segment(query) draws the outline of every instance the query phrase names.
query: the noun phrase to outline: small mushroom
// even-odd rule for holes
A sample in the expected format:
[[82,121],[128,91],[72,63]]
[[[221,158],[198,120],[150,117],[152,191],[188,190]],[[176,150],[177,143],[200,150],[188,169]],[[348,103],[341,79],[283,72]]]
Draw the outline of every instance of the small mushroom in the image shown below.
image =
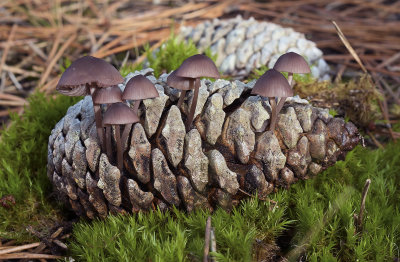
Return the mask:
[[109,106],[104,115],[103,123],[106,125],[115,126],[115,135],[117,151],[117,166],[122,173],[123,165],[123,149],[121,144],[120,125],[124,125],[139,122],[139,119],[134,111],[128,106],[122,102],[118,102]]
[[[117,85],[123,82],[123,78],[115,67],[101,59],[90,56],[84,56],[74,61],[65,71],[62,75],[56,87],[57,91],[65,95],[72,96],[92,95],[96,89],[104,88]],[[94,109],[97,132],[99,140],[102,146],[102,150],[105,151],[104,144],[104,130],[102,125],[100,105],[94,104]]]
[[[154,98],[159,96],[159,94],[153,83],[143,75],[138,75],[131,78],[127,83],[124,90],[122,97],[123,100],[135,100],[133,111],[138,114],[139,105],[143,99],[147,99]],[[132,125],[133,124],[129,124],[125,126],[122,136],[122,143],[124,152],[127,142]]]
[[[105,105],[120,102],[122,102],[122,93],[121,89],[117,86],[111,86],[113,87],[109,87],[95,90],[92,97],[93,103],[94,105],[98,105],[105,104]],[[110,126],[106,126],[106,132],[105,139],[103,139],[102,144],[103,147],[106,148],[107,155],[110,160],[112,156],[112,149],[111,140],[112,139],[107,136],[111,136],[111,128]],[[104,133],[104,128],[103,131]]]
[[[274,69],[280,72],[288,72],[288,81],[290,86],[292,86],[292,82],[293,76],[294,73],[301,74],[310,73],[311,71],[309,66],[305,59],[300,55],[294,52],[289,52],[279,57],[274,66]],[[279,112],[283,106],[284,102],[285,102],[286,98],[282,98],[278,104],[277,107],[277,112]]]
[[188,130],[192,123],[197,103],[198,96],[200,85],[200,77],[220,78],[220,75],[216,66],[212,60],[208,57],[201,54],[197,54],[186,59],[176,71],[176,76],[181,77],[193,79],[190,81],[195,81],[194,89],[194,93],[192,103],[188,117],[186,121],[186,130]]
[[294,52],[289,52],[285,54],[284,54],[278,58],[273,68],[274,69],[280,72],[288,72],[288,81],[291,86],[293,75],[294,73],[303,74],[310,73],[311,71],[309,66],[305,59],[300,55]]
[[186,93],[187,90],[191,90],[194,89],[194,82],[195,80],[191,78],[180,77],[176,75],[176,70],[175,70],[168,76],[167,81],[167,85],[177,89],[181,90],[181,93],[177,106],[179,109],[184,100]]
[[143,75],[138,75],[136,76],[131,78],[127,83],[125,87],[124,91],[122,95],[122,99],[127,100],[134,100],[135,102],[133,110],[136,114],[138,111],[139,105],[142,100],[145,99],[154,98],[159,96],[159,94],[153,83]]
[[274,131],[278,113],[275,98],[287,99],[285,98],[293,95],[293,91],[285,77],[279,72],[274,69],[270,69],[259,78],[255,84],[253,88],[251,93],[254,94],[269,98],[270,106],[271,104],[272,114],[270,126],[270,130]]

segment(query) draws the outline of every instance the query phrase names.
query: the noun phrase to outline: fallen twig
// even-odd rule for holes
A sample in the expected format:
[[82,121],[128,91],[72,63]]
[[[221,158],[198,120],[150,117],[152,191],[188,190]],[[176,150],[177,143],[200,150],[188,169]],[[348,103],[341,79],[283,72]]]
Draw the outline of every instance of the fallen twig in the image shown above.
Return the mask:
[[211,223],[211,216],[209,216],[206,223],[205,234],[205,241],[203,255],[203,262],[208,262],[208,258],[210,247],[210,241]]
[[35,242],[37,243],[28,244],[20,246],[12,247],[0,250],[0,258],[1,260],[1,255],[12,253],[18,251],[20,251],[33,248],[39,246],[40,244],[40,242]]
[[[211,241],[211,249],[210,247],[211,252],[215,252],[217,251],[216,246],[215,229],[213,226],[211,229],[210,235]],[[216,261],[213,255],[211,255],[210,258],[211,262],[215,262]]]
[[363,218],[365,207],[366,198],[371,182],[370,178],[369,180],[368,178],[365,183],[364,188],[362,194],[360,210],[358,215],[355,214],[356,223],[356,227],[358,232],[362,232]]
[[60,256],[44,254],[28,253],[22,252],[20,253],[16,253],[0,255],[0,259],[2,260],[3,259],[61,259],[64,257]]

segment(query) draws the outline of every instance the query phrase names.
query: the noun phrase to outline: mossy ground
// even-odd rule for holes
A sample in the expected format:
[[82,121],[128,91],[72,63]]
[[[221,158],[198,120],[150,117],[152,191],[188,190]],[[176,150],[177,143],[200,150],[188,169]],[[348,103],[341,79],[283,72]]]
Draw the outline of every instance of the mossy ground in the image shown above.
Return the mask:
[[[288,190],[282,190],[270,196],[270,201],[260,201],[255,198],[244,201],[230,214],[220,209],[211,215],[216,232],[218,261],[253,261],[262,248],[279,245],[282,249],[280,254],[294,260],[302,256],[302,261],[390,261],[399,258],[400,230],[400,214],[398,205],[400,196],[400,143],[391,143],[383,149],[375,150],[358,147],[347,155],[346,160],[338,163],[313,179],[295,184]],[[36,92],[30,99],[30,103],[22,117],[14,116],[10,127],[1,132],[0,153],[0,198],[11,194],[17,202],[7,208],[0,205],[0,239],[15,239],[20,242],[33,241],[35,237],[26,232],[26,227],[30,225],[45,235],[53,224],[70,219],[66,210],[51,196],[51,186],[46,175],[47,141],[53,126],[65,115],[66,109],[80,99],[61,96],[52,99]],[[122,217],[110,217],[102,221],[81,221],[76,223],[69,244],[69,255],[80,261],[169,261],[201,261],[205,222],[209,214],[204,211],[197,211],[190,214],[174,210],[166,213],[154,212]],[[367,177],[372,180],[366,203],[366,211],[362,232],[356,232],[353,215],[359,212],[362,188]]]

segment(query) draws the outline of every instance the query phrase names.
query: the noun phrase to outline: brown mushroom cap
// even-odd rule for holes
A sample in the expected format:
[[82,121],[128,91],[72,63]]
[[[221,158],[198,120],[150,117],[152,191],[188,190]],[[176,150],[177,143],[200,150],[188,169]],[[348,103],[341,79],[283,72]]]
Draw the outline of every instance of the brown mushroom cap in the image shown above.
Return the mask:
[[293,96],[293,91],[288,82],[286,78],[279,72],[274,69],[270,69],[259,78],[255,84],[253,88],[251,93],[259,95],[265,97],[288,97]]
[[[167,81],[167,85],[180,90],[191,90],[190,87],[190,83],[189,81],[193,78],[180,77],[176,75],[176,71],[178,70],[175,70],[168,76]],[[194,89],[194,86],[193,87]]]
[[104,115],[103,120],[103,124],[106,125],[121,125],[139,122],[140,120],[131,108],[125,104],[120,102],[110,105]]
[[306,73],[310,73],[311,71],[309,66],[305,59],[300,55],[294,52],[289,52],[285,54],[284,54],[278,58],[273,68],[274,69],[280,72],[298,73],[302,74]]
[[94,92],[92,97],[94,105],[95,104],[109,104],[118,102],[122,102],[122,93],[121,89],[117,86],[113,86],[111,87],[110,87],[98,89]]
[[[65,71],[61,77],[58,83],[57,88],[61,93],[63,89],[71,90],[75,87],[77,87],[84,85],[95,85],[98,87],[106,87],[113,86],[119,84],[123,82],[123,78],[115,67],[105,61],[101,59],[90,56],[85,56],[74,61]],[[88,95],[88,90],[86,90],[86,91]]]
[[219,78],[220,75],[216,66],[210,58],[206,56],[201,54],[197,54],[186,59],[176,71],[176,76],[190,78],[208,77],[215,78]]
[[124,90],[124,91],[122,95],[122,99],[127,100],[139,100],[157,97],[159,96],[159,94],[153,83],[143,75],[139,75],[132,77],[127,83]]

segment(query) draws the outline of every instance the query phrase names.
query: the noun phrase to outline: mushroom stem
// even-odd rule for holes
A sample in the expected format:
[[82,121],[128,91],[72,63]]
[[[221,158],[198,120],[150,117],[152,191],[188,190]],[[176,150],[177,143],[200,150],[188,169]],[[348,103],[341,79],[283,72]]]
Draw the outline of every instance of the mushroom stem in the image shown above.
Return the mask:
[[112,127],[108,125],[106,127],[106,148],[107,156],[110,162],[111,160],[112,162],[112,155]]
[[[187,90],[181,90],[181,93],[177,106],[179,109],[182,104],[184,100],[186,93]],[[190,79],[188,80],[189,82],[189,89],[191,90],[193,89],[194,79]]]
[[105,146],[104,133],[104,129],[102,125],[102,114],[101,110],[100,105],[94,104],[94,111],[96,127],[97,133],[101,147],[102,151],[105,151],[106,145]]
[[292,87],[293,73],[289,72],[288,73],[288,78],[287,79],[290,86]]
[[[102,114],[100,105],[96,104],[93,102],[94,113],[96,126],[97,133],[99,141],[101,146],[101,150],[104,152],[106,151],[105,134],[102,122]],[[90,87],[89,85],[90,94],[92,97],[93,99],[93,94],[96,89],[95,87]]]
[[186,129],[187,131],[190,127],[192,123],[194,117],[195,111],[197,104],[199,90],[200,84],[200,79],[198,78],[196,78],[194,91],[191,108],[190,107],[190,112],[186,121]]
[[117,151],[117,165],[118,169],[122,172],[123,166],[123,153],[121,143],[120,125],[115,125],[115,135]]
[[274,130],[275,128],[279,113],[281,110],[285,102],[287,97],[281,97],[276,107],[275,114],[275,115],[272,121],[271,122],[270,130]]
[[124,130],[121,137],[122,147],[124,153],[128,146],[128,141],[130,132],[133,124],[132,123],[130,124],[126,124],[124,128]]
[[140,100],[136,100],[134,103],[133,111],[134,111],[136,115],[138,115],[138,111],[140,104],[142,100],[141,98]]
[[181,90],[180,98],[179,98],[177,106],[179,109],[182,104],[184,100],[186,94],[186,90]]
[[[276,125],[277,120],[279,113],[283,107],[284,104],[287,98],[288,97],[281,97],[276,107],[275,114],[273,118],[271,120],[270,130],[274,130]],[[289,72],[288,73],[288,77],[287,79],[290,86],[291,86],[293,78],[293,73]]]
[[270,97],[269,100],[271,107],[271,118],[270,129],[268,130],[272,131],[275,130],[271,127],[274,125],[275,127],[275,124],[272,124],[276,121],[275,117],[276,119],[276,113],[275,115],[276,109],[276,104],[275,97]]

